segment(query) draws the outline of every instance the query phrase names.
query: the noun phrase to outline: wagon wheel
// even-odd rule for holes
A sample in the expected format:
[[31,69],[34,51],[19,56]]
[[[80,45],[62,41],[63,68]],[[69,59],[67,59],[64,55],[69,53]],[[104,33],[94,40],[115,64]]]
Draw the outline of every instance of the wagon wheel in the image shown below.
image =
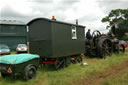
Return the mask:
[[77,59],[78,64],[79,63],[82,62],[82,57],[78,56]]
[[119,51],[117,52],[122,53],[126,52],[125,51],[125,47],[123,45],[119,45]]
[[71,63],[74,64],[78,63],[77,62],[77,58],[75,57],[71,59]]
[[100,31],[96,30],[92,33],[92,37],[95,38],[95,39],[100,37],[101,35]]
[[106,56],[111,56],[112,54],[112,42],[108,39],[105,38],[101,40],[98,42],[97,51],[98,49],[98,56],[102,58],[106,58]]
[[57,58],[55,61],[54,65],[57,71],[59,68],[64,68],[65,66],[65,59],[63,58]]
[[36,70],[35,66],[30,66],[30,65],[26,67],[25,70],[25,80],[29,80],[37,78],[36,77]]

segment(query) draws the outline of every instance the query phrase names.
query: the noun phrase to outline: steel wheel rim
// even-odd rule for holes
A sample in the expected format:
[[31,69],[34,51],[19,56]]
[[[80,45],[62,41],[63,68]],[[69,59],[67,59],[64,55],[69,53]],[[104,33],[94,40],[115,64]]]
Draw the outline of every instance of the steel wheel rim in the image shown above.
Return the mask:
[[110,41],[108,40],[107,40],[103,41],[103,43],[101,45],[101,55],[105,58],[107,57],[105,56],[110,56],[112,52],[112,46]]
[[35,72],[34,69],[30,69],[28,73],[28,78],[31,79],[35,76]]
[[54,62],[56,63],[54,64],[56,69],[58,69],[62,67],[64,67],[65,63],[64,58],[60,59],[58,59]]

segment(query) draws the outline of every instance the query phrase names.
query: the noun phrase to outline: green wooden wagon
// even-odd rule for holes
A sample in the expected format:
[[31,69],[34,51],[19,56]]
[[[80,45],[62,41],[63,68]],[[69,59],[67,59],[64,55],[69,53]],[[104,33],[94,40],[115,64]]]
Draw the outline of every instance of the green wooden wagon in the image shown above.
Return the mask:
[[70,63],[70,59],[73,60],[78,61],[78,62],[82,60],[81,55],[83,53],[85,53],[85,26],[79,25],[77,24],[79,23],[73,24],[69,23],[56,20],[56,19],[38,18],[32,20],[27,24],[29,29],[29,43],[30,53],[39,54],[41,57],[41,63],[44,64],[53,64],[55,67],[57,69],[64,66],[69,64]]

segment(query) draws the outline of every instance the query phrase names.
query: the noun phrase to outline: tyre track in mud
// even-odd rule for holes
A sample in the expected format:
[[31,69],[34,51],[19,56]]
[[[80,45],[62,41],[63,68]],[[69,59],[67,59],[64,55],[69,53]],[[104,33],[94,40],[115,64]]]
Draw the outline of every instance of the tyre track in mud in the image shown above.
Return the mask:
[[114,65],[107,69],[107,67],[105,71],[96,73],[94,76],[91,76],[87,78],[80,79],[79,81],[79,79],[76,81],[72,81],[74,82],[70,85],[100,85],[102,82],[103,81],[107,78],[115,77],[116,76],[121,72],[128,71],[128,60],[124,62],[123,63],[118,65]]

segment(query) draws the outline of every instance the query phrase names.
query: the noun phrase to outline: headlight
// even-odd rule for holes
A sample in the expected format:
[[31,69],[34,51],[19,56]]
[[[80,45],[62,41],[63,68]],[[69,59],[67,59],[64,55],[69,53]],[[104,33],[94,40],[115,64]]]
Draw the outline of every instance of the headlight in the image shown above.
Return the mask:
[[18,48],[18,50],[21,50],[21,48]]
[[24,48],[24,50],[27,50],[27,48]]

